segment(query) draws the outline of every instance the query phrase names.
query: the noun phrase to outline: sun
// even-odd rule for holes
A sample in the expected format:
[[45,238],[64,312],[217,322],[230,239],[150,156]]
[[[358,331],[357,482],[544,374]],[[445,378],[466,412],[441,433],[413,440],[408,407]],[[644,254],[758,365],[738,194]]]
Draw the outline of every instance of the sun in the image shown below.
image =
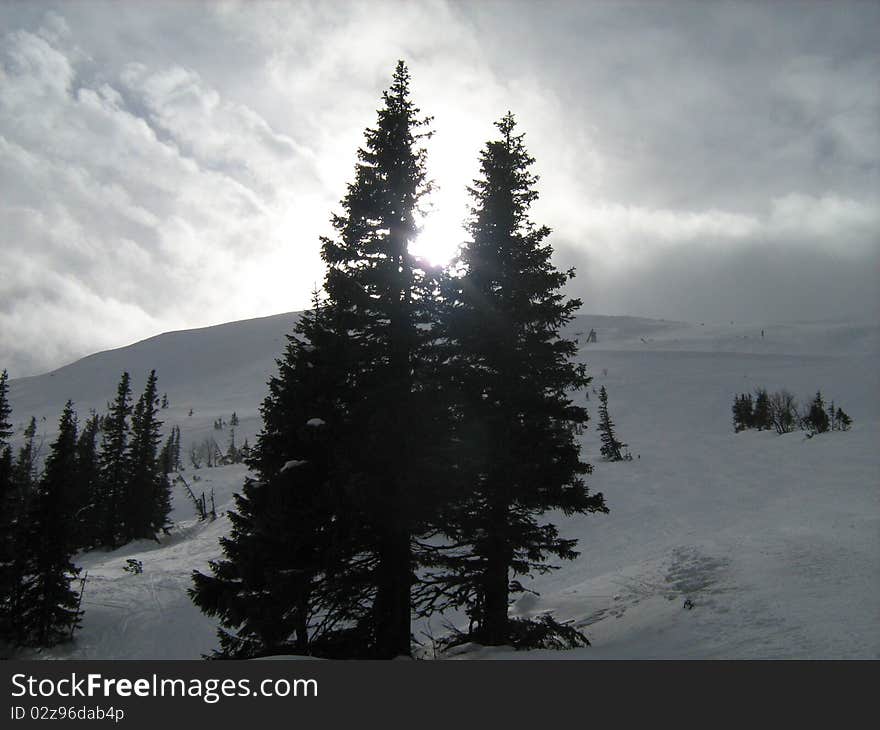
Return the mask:
[[410,246],[410,252],[417,257],[424,259],[433,266],[444,266],[452,260],[465,237],[461,222],[433,213],[421,221],[421,230]]

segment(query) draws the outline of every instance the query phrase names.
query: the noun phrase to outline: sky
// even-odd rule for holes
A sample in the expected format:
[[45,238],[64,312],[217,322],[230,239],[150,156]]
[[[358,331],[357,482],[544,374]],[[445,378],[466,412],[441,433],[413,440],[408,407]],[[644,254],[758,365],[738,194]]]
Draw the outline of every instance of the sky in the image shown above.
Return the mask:
[[416,250],[440,261],[464,239],[468,184],[477,175],[479,150],[494,133],[493,122],[513,110],[540,178],[532,219],[551,227],[556,266],[578,270],[567,291],[583,300],[583,312],[700,321],[770,322],[842,319],[877,322],[880,300],[880,2],[623,2],[403,1],[327,2],[56,2],[0,0],[0,366],[16,377],[46,371],[98,350],[121,346],[162,332],[302,309],[323,277],[318,245],[353,173],[357,152],[399,58],[411,67],[413,100],[434,120],[427,167],[437,187]]

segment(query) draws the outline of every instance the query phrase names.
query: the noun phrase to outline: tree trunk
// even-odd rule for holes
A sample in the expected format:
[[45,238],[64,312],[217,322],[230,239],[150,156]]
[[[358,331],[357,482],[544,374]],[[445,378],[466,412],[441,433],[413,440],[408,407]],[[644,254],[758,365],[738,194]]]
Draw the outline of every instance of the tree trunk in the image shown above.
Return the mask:
[[411,564],[409,534],[404,530],[392,526],[385,534],[381,548],[377,593],[374,607],[376,626],[376,641],[375,652],[378,659],[391,659],[398,656],[410,656],[411,648],[410,616]]
[[497,500],[491,509],[492,521],[486,528],[495,533],[486,556],[486,566],[482,577],[484,598],[483,613],[480,629],[480,640],[487,645],[500,645],[506,643],[509,637],[508,607],[509,603],[509,586],[508,573],[511,560],[511,551],[506,532],[508,506],[503,500]]

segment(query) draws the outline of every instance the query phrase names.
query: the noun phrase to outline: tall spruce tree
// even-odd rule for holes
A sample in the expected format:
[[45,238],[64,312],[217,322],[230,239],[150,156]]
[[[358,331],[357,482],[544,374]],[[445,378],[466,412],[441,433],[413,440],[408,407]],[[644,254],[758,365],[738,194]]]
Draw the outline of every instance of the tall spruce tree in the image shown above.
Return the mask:
[[597,428],[601,435],[601,442],[600,453],[607,461],[620,461],[624,459],[622,451],[627,445],[618,440],[614,431],[614,425],[610,417],[608,410],[608,399],[606,390],[603,385],[600,389],[599,396],[600,403],[599,408],[599,424]]
[[557,270],[551,262],[552,248],[546,240],[551,229],[533,224],[528,210],[538,196],[531,158],[510,112],[496,124],[501,137],[488,143],[480,156],[481,174],[469,190],[474,202],[468,227],[471,239],[464,246],[459,263],[463,273],[449,297],[454,301],[447,314],[448,372],[462,395],[458,410],[459,471],[471,480],[469,496],[457,501],[444,529],[452,543],[468,548],[447,562],[447,576],[435,578],[439,586],[445,581],[459,601],[466,600],[476,639],[489,645],[510,642],[517,627],[507,617],[511,594],[524,590],[514,577],[552,570],[547,558],[573,559],[576,541],[561,537],[555,525],[540,517],[553,508],[566,513],[608,512],[602,494],[590,495],[583,478],[592,468],[582,460],[576,435],[588,422],[587,410],[573,401],[571,393],[590,384],[585,366],[572,362],[578,345],[559,333],[582,303],[565,297],[561,290],[575,272]]
[[342,203],[343,212],[333,218],[336,237],[323,239],[322,255],[328,267],[325,283],[328,307],[334,312],[336,331],[345,335],[348,342],[346,365],[356,393],[345,405],[346,430],[338,436],[346,454],[345,471],[336,476],[348,486],[372,535],[363,552],[375,554],[375,569],[369,579],[375,592],[371,615],[363,620],[364,636],[378,658],[411,653],[411,593],[415,568],[412,542],[434,511],[433,505],[444,487],[437,454],[445,448],[444,411],[435,374],[438,361],[437,336],[437,290],[439,274],[415,258],[408,248],[416,236],[419,201],[429,191],[422,140],[430,135],[430,118],[423,118],[409,96],[410,75],[404,63],[399,61],[374,128],[366,130],[365,146],[359,150],[355,176]]
[[99,544],[97,509],[100,499],[100,467],[98,449],[98,436],[100,428],[100,417],[93,411],[82,427],[77,443],[76,474],[76,493],[74,519],[77,526],[77,546],[81,548],[90,548]]
[[72,403],[68,400],[59,422],[59,433],[46,459],[45,470],[30,505],[27,538],[28,560],[21,605],[24,643],[42,647],[51,646],[70,638],[79,621],[78,593],[71,588],[71,582],[80,572],[70,560],[76,549],[76,535],[71,517],[75,506],[71,499],[71,485],[76,476],[77,423]]
[[0,375],[0,447],[4,447],[8,445],[9,440],[13,432],[12,424],[9,420],[12,410],[8,398],[9,387],[8,382],[8,373],[5,368]]
[[7,506],[9,516],[12,557],[8,565],[10,593],[6,597],[6,601],[9,635],[13,643],[20,644],[26,640],[23,619],[25,578],[30,554],[29,531],[29,514],[37,486],[37,465],[43,442],[37,443],[37,424],[35,416],[31,418],[24,432],[24,442],[11,466],[11,484],[8,497]]
[[157,418],[159,403],[156,370],[151,370],[144,390],[134,408],[131,423],[131,433],[126,462],[126,474],[122,504],[122,542],[145,538],[154,538],[158,532],[166,527],[170,508],[170,483],[159,462],[158,450],[161,439],[161,422]]
[[17,503],[13,482],[13,465],[12,452],[9,440],[13,432],[10,416],[12,411],[8,398],[8,372],[4,369],[0,375],[0,645],[14,643],[12,632],[11,598],[17,591],[17,577],[14,569],[15,547],[15,532],[17,524]]
[[131,402],[130,377],[128,372],[124,372],[121,377],[114,402],[109,405],[108,412],[103,420],[102,446],[100,457],[100,475],[96,513],[99,545],[109,548],[117,547],[126,531],[122,523],[123,502],[129,473],[129,417],[132,411]]
[[324,304],[303,321],[290,341],[263,408],[264,427],[250,460],[260,479],[246,484],[233,517],[234,532],[224,544],[225,560],[212,565],[213,576],[195,575],[194,601],[234,631],[221,636],[224,653],[246,653],[291,644],[323,655],[391,657],[411,653],[411,592],[416,564],[412,549],[416,536],[424,529],[441,488],[436,450],[443,448],[445,410],[438,397],[437,292],[439,273],[421,265],[408,250],[417,232],[418,201],[429,191],[422,145],[429,123],[409,99],[409,71],[399,62],[378,114],[376,126],[367,130],[352,183],[341,203],[342,212],[331,219],[336,235],[322,239],[322,256],[327,266]]

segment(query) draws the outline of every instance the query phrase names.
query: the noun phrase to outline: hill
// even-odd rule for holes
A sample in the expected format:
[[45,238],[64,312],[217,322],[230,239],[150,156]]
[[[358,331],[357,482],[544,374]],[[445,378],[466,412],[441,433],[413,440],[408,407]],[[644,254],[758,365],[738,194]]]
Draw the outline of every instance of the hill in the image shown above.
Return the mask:
[[[582,437],[585,452],[595,468],[588,484],[606,495],[611,514],[581,518],[556,516],[564,534],[579,538],[580,558],[528,584],[541,595],[525,594],[511,610],[524,616],[549,611],[584,628],[594,646],[566,653],[537,652],[517,653],[466,647],[461,656],[516,658],[880,657],[880,452],[880,381],[877,374],[878,327],[853,323],[741,324],[680,323],[639,318],[581,315],[570,327],[581,339],[580,357],[589,365],[596,389],[605,384],[619,436],[630,445],[635,460],[616,464],[600,462],[598,436],[592,427]],[[168,333],[122,348],[92,355],[48,374],[11,381],[10,396],[18,431],[32,414],[41,419],[43,438],[50,438],[64,400],[74,398],[80,413],[105,406],[123,369],[131,371],[137,391],[151,367],[158,371],[160,392],[167,392],[172,406],[160,412],[166,427],[180,425],[184,449],[208,436],[225,439],[211,424],[236,412],[241,421],[236,438],[252,438],[259,429],[258,407],[295,315],[291,313],[200,329]],[[229,527],[223,512],[246,474],[242,466],[194,470],[190,464],[184,474],[197,489],[214,490],[221,517],[214,523],[199,523],[184,493],[175,493],[175,530],[160,543],[135,543],[110,553],[97,551],[77,557],[88,573],[83,629],[73,645],[44,652],[42,656],[64,658],[195,658],[215,647],[214,624],[191,605],[186,595],[190,572],[219,555],[218,539]],[[805,438],[803,433],[733,432],[729,412],[734,394],[757,386],[786,387],[804,400],[818,389],[844,407],[856,421],[854,431]],[[143,561],[144,574],[132,576],[121,569],[131,556]],[[437,621],[417,629],[430,655],[429,635],[442,631]],[[598,399],[590,392],[589,408],[594,417]],[[590,329],[596,329],[597,342],[584,342]]]

